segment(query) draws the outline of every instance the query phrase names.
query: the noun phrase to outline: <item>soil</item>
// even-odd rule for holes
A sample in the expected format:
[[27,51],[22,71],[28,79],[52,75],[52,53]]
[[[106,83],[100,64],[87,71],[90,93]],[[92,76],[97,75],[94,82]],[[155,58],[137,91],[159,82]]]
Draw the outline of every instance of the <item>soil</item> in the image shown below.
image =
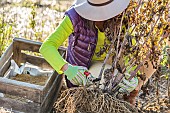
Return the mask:
[[14,77],[12,77],[9,79],[20,81],[29,83],[39,85],[44,86],[48,78],[48,76],[32,76],[27,74],[23,74],[19,75],[19,74]]

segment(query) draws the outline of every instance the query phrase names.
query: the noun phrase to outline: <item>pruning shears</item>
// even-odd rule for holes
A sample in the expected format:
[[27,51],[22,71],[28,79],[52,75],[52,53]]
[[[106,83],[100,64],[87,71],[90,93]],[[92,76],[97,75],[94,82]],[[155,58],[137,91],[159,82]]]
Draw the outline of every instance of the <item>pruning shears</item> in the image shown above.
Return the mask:
[[[90,81],[94,83],[100,81],[101,79],[100,78],[94,78],[94,79],[89,77],[90,74],[92,73],[89,72],[87,71],[84,72],[84,75],[86,75],[86,76]],[[88,77],[89,77],[89,78]]]

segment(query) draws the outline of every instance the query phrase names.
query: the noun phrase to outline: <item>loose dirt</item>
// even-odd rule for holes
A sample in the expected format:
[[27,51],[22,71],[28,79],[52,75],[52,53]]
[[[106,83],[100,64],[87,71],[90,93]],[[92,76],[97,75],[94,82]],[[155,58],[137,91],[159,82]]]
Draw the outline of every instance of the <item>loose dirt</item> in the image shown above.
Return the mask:
[[29,83],[39,85],[44,86],[48,78],[48,76],[32,76],[27,74],[23,74],[19,75],[19,74],[14,77],[12,77],[9,79],[20,81]]

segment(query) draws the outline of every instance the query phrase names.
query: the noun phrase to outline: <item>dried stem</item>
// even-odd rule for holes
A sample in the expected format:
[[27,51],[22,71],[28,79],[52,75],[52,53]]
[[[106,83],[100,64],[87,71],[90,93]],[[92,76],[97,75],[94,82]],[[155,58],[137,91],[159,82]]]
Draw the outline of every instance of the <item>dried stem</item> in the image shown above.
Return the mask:
[[[146,61],[148,59],[151,53],[149,52],[144,60],[144,61],[143,61],[139,64],[135,70],[136,71],[133,71],[129,74],[131,74],[131,77],[128,79],[130,80],[134,77],[140,68],[144,63],[145,60]],[[151,26],[151,30],[150,30],[145,42],[141,45],[144,46],[147,41],[148,40],[150,36],[153,31],[153,30],[157,23],[160,18],[160,15],[159,15],[156,21],[152,27]],[[138,42],[137,46],[139,44]],[[132,67],[131,65],[130,67]],[[133,63],[132,62],[132,64],[133,64]],[[127,67],[126,66],[126,68],[127,68]]]
[[[114,67],[116,67],[118,59],[119,49],[119,47],[120,43],[119,45],[120,41],[120,36],[121,34],[123,21],[125,12],[124,11],[121,19],[121,22],[119,30],[118,39],[116,51],[116,56],[114,60]],[[122,48],[119,50],[122,51]]]
[[114,43],[112,43],[110,47],[109,52],[107,54],[101,69],[100,72],[99,77],[97,78],[101,79],[102,77],[103,72],[107,61],[109,57],[113,50]]

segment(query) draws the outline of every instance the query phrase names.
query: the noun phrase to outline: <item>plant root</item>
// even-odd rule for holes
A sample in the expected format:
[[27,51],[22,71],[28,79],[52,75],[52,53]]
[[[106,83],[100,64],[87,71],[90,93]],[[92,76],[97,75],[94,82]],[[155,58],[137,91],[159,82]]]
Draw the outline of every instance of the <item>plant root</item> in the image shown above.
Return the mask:
[[121,100],[119,100],[112,96],[107,93],[103,93],[100,88],[95,89],[83,87],[77,87],[75,88],[70,88],[62,92],[62,93],[56,102],[54,106],[55,109],[57,113],[138,113],[138,112],[137,108],[134,108],[131,104]]

